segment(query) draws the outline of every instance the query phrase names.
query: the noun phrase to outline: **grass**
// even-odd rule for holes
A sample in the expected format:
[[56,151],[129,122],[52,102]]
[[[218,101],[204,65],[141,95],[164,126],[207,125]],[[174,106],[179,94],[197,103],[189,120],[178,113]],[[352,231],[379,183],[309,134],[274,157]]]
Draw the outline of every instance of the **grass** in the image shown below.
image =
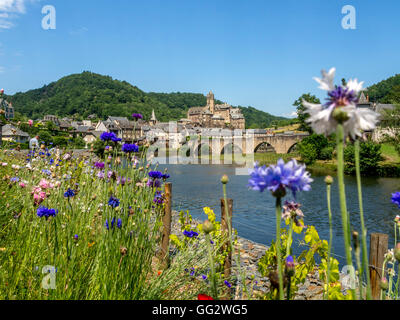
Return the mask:
[[395,149],[394,145],[387,143],[382,143],[381,146],[382,155],[385,160],[384,159],[384,163],[400,163],[400,157],[396,150]]

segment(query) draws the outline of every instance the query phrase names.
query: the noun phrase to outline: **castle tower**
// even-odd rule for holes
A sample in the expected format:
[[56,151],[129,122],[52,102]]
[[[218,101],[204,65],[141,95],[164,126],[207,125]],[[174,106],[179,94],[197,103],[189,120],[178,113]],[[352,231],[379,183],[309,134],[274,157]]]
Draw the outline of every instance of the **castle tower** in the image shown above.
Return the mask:
[[207,105],[211,113],[214,114],[215,106],[214,95],[211,90],[207,96]]

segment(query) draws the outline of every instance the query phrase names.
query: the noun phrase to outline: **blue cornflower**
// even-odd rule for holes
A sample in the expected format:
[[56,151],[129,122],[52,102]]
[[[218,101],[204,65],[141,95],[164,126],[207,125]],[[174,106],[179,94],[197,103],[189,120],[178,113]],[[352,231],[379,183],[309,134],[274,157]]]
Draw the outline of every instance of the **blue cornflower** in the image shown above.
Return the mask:
[[52,174],[50,170],[44,169],[43,168],[42,172],[47,175],[51,175]]
[[69,198],[70,198],[75,196],[75,191],[69,188],[68,189],[64,194],[64,197]]
[[76,240],[76,242],[79,238],[78,234],[75,234],[74,236],[74,240]]
[[162,191],[157,191],[154,196],[153,202],[159,204],[163,204],[164,201],[163,196],[161,192]]
[[133,144],[124,144],[122,147],[122,151],[126,153],[138,152],[139,151],[139,147],[137,145]]
[[392,203],[396,204],[400,209],[400,192],[396,192],[392,194],[392,198],[391,199]]
[[163,173],[162,178],[164,181],[170,178],[170,175],[166,174],[164,174]]
[[256,164],[253,170],[250,171],[249,187],[254,190],[262,192],[266,189],[270,190],[273,194],[279,190],[283,191],[287,188],[291,190],[295,197],[297,191],[307,191],[311,190],[310,182],[314,181],[310,178],[310,174],[305,169],[305,165],[298,165],[296,160],[294,159],[285,164],[284,160],[279,159],[276,165],[272,165],[268,167],[264,166],[260,167]]
[[155,179],[161,179],[163,177],[163,173],[159,171],[150,171],[148,174],[150,178]]
[[19,182],[20,179],[18,177],[14,177],[9,180],[14,183]]
[[42,217],[49,218],[51,216],[57,216],[55,215],[59,212],[58,211],[57,209],[53,209],[47,208],[43,206],[40,206],[37,210],[37,216],[41,218]]
[[225,279],[224,284],[229,288],[231,288],[232,287],[231,283],[230,283],[226,280]]
[[183,233],[186,237],[190,238],[194,238],[192,237],[196,238],[198,237],[198,233],[194,231],[188,231],[186,229]]
[[[111,221],[111,229],[115,228],[114,227],[115,221],[117,219],[113,218]],[[105,226],[108,231],[109,229],[109,224],[108,219],[106,219]]]
[[194,276],[195,274],[195,269],[193,268],[191,268],[190,276]]
[[137,119],[135,120],[142,119],[143,119],[143,116],[141,114],[137,113],[133,113],[132,116],[132,118]]
[[205,280],[207,279],[207,275],[202,275],[202,279]]
[[120,203],[119,199],[115,197],[110,197],[109,202],[108,200],[108,205],[113,207],[114,208],[118,207]]
[[103,132],[100,137],[101,140],[104,141],[116,141],[114,140],[118,139],[115,133],[111,132]]
[[50,164],[54,164],[54,159],[50,159],[49,163],[50,161]]
[[117,228],[121,229],[122,227],[122,220],[120,219],[118,219],[117,224]]

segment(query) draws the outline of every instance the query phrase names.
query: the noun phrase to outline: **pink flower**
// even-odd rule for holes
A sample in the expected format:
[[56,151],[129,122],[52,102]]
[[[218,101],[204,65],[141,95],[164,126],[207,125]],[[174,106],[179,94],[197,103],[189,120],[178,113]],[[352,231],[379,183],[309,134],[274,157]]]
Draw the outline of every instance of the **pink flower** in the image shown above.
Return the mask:
[[26,186],[26,184],[22,182],[18,185],[22,188],[25,188]]
[[45,179],[42,179],[39,184],[40,187],[44,189],[52,189],[54,186],[55,185]]
[[28,123],[31,128],[33,124],[33,120],[29,120]]

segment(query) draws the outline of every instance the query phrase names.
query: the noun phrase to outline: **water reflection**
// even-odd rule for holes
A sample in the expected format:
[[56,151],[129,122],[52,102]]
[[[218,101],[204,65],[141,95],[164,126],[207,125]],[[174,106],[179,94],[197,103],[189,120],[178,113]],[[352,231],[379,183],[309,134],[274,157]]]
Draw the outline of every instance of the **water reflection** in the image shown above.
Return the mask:
[[[175,210],[189,210],[194,217],[202,220],[206,219],[202,209],[205,205],[212,207],[219,217],[220,209],[220,200],[223,196],[220,179],[223,174],[228,174],[230,181],[228,185],[228,197],[234,199],[234,213],[233,224],[240,236],[247,238],[253,241],[269,245],[275,237],[275,217],[274,198],[267,192],[261,193],[247,189],[248,176],[235,176],[235,165],[182,165],[160,164],[161,169],[167,168],[173,184],[173,206]],[[390,199],[393,192],[400,189],[400,179],[386,178],[363,178],[363,192],[365,221],[368,234],[377,232],[389,234],[389,248],[393,247],[394,236],[393,219],[399,212],[396,206],[391,203]],[[296,200],[303,204],[302,209],[305,215],[305,223],[316,227],[322,239],[329,239],[329,225],[326,204],[326,186],[324,182],[324,176],[313,176],[312,191],[299,193]],[[344,256],[341,218],[337,185],[336,180],[332,187],[333,232],[334,236],[333,247],[335,253]],[[360,231],[359,212],[356,180],[352,177],[346,177],[345,181],[346,185],[347,202],[353,229]],[[295,253],[299,254],[304,248],[295,247]],[[342,264],[343,259],[338,258]]]

